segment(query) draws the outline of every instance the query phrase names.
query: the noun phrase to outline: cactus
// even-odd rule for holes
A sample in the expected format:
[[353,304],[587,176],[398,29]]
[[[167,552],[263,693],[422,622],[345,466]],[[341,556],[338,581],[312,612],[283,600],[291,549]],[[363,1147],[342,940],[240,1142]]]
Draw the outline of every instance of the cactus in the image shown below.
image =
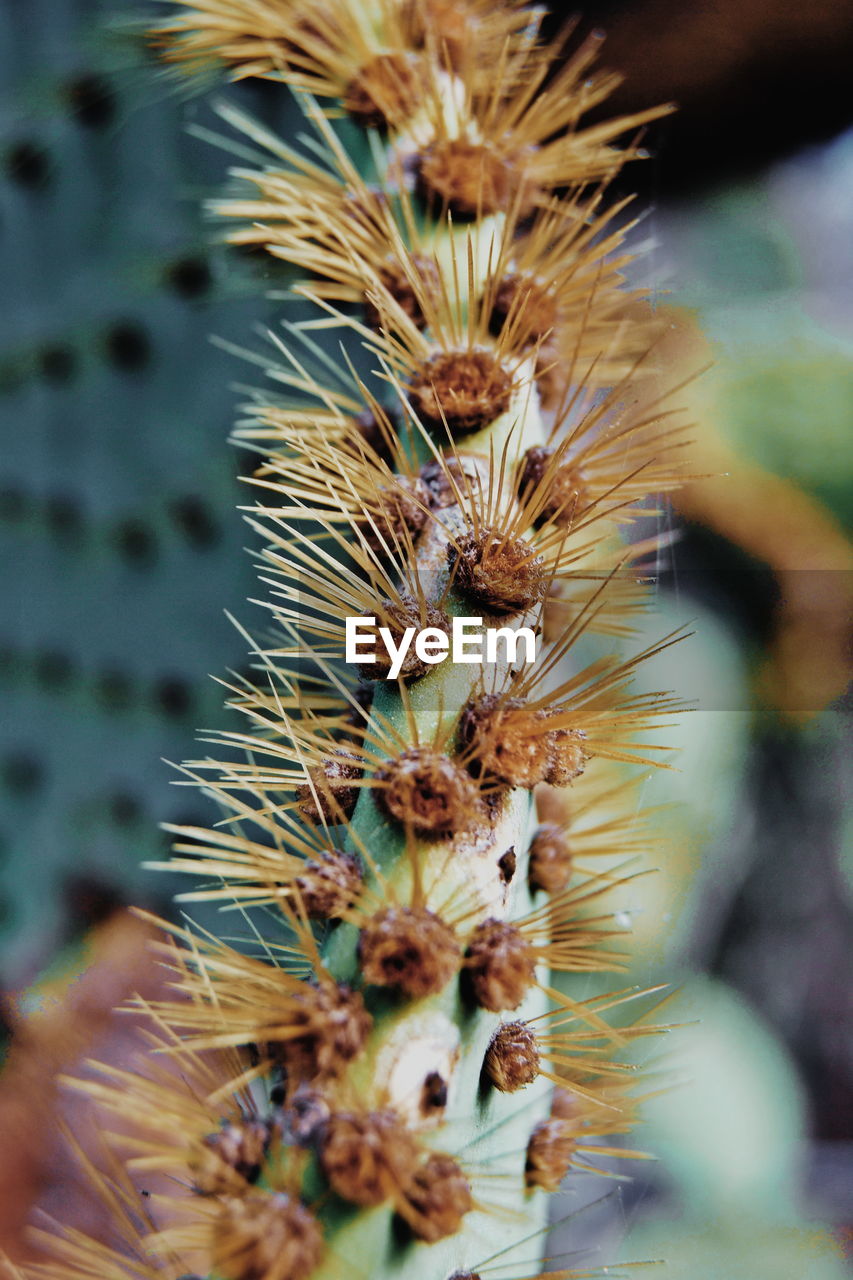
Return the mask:
[[[215,208],[234,242],[262,249],[308,274],[294,290],[314,312],[256,360],[273,386],[250,392],[235,437],[261,459],[249,479],[270,635],[252,640],[253,674],[225,682],[245,727],[211,735],[217,753],[183,765],[183,780],[216,800],[222,820],[210,830],[177,827],[173,869],[195,878],[183,900],[222,902],[251,921],[253,945],[239,947],[198,927],[169,925],[158,954],[173,976],[169,998],[145,1005],[151,1050],[143,1071],[106,1064],[78,1087],[97,1103],[113,1160],[95,1176],[122,1238],[109,1247],[71,1231],[39,1234],[52,1260],[25,1269],[26,1277],[210,1277],[214,1280],[334,1280],[357,1276],[470,1280],[484,1271],[527,1280],[539,1271],[549,1200],[570,1169],[589,1169],[630,1126],[645,1085],[631,1063],[631,1043],[654,1032],[658,994],[601,980],[627,967],[614,910],[648,840],[636,813],[639,775],[668,756],[656,734],[677,703],[631,688],[637,665],[679,637],[626,656],[618,649],[643,601],[642,562],[657,545],[641,523],[656,512],[644,499],[678,484],[684,427],[670,394],[656,390],[654,345],[662,326],[624,275],[630,263],[628,204],[608,198],[609,183],[640,151],[636,134],[660,109],[602,124],[581,120],[613,87],[614,77],[593,71],[595,38],[554,70],[563,45],[540,42],[536,13],[512,1],[494,9],[478,0],[325,0],[309,7],[258,0],[190,0],[156,32],[166,58],[183,70],[215,66],[288,84],[303,101],[308,140],[284,142],[226,105],[219,112],[248,160]],[[470,661],[482,641],[488,661]]]

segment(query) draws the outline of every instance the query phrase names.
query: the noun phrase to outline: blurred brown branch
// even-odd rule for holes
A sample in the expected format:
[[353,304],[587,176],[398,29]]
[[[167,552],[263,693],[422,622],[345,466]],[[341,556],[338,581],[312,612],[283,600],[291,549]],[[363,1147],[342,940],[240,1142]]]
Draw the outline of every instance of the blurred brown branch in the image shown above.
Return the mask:
[[95,1125],[84,1123],[88,1104],[62,1091],[56,1080],[59,1073],[80,1072],[85,1059],[95,1055],[102,1061],[123,1064],[135,1049],[138,1018],[115,1013],[116,1007],[137,992],[151,999],[161,991],[164,972],[155,965],[148,948],[155,931],[123,909],[93,930],[87,940],[88,962],[39,991],[37,1006],[31,1013],[23,1010],[23,999],[12,997],[9,1019],[14,1037],[0,1079],[0,1129],[5,1157],[0,1162],[0,1250],[17,1262],[33,1256],[24,1232],[35,1208],[62,1219],[63,1225],[75,1227],[103,1240],[108,1233],[102,1205],[93,1196],[81,1165],[59,1130],[66,1123],[89,1154],[97,1152],[100,1139]]

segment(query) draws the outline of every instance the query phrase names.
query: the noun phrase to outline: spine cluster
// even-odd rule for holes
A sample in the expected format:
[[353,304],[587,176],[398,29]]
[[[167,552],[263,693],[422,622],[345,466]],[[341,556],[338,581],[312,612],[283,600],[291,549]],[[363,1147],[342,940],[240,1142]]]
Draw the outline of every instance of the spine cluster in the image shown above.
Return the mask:
[[[203,885],[181,896],[236,907],[251,920],[257,944],[240,947],[197,930],[173,928],[159,955],[172,974],[170,997],[147,1007],[149,1052],[140,1070],[104,1066],[86,1085],[118,1160],[97,1176],[124,1238],[109,1248],[72,1232],[41,1238],[54,1257],[26,1274],[46,1280],[213,1277],[217,1280],[477,1280],[481,1273],[533,1280],[543,1248],[548,1199],[571,1169],[589,1169],[631,1125],[644,1085],[630,1061],[631,1042],[654,1032],[655,994],[598,978],[629,964],[612,904],[649,842],[637,810],[638,778],[665,754],[654,732],[675,707],[667,695],[636,692],[635,669],[653,650],[609,653],[643,604],[642,561],[654,546],[640,522],[678,481],[684,424],[653,378],[657,322],[641,295],[627,286],[629,214],[609,189],[655,112],[587,126],[583,115],[606,97],[615,79],[594,69],[595,39],[568,56],[538,39],[536,13],[516,0],[187,0],[155,35],[168,61],[190,71],[216,66],[289,84],[304,104],[308,142],[283,141],[228,107],[221,113],[267,161],[235,170],[231,192],[215,204],[234,242],[259,246],[305,273],[295,291],[314,305],[315,319],[272,337],[268,387],[249,396],[235,436],[256,455],[248,520],[256,534],[269,635],[252,643],[253,675],[228,684],[245,727],[213,736],[216,755],[186,763],[183,774],[217,801],[222,820],[210,830],[178,829],[173,867]],[[372,619],[399,644],[410,630],[449,632],[458,617],[535,633],[536,662],[429,663],[410,644],[392,678],[381,643],[361,666],[345,662],[347,618]],[[599,657],[580,662],[578,645],[597,634]]]

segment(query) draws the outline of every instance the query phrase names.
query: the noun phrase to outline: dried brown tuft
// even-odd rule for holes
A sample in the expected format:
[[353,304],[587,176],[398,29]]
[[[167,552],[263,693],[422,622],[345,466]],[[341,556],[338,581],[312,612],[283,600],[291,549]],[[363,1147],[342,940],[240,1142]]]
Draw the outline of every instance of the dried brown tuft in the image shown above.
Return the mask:
[[315,824],[323,822],[335,824],[351,817],[359,796],[359,788],[350,785],[362,775],[362,764],[357,758],[344,752],[337,752],[318,765],[309,770],[310,783],[306,781],[297,788],[297,806],[302,817]]
[[448,558],[452,569],[455,564],[458,586],[485,608],[494,613],[505,614],[529,609],[544,596],[547,584],[543,561],[524,538],[506,538],[499,532],[484,528],[478,533],[471,531],[459,540],[458,549],[451,544],[448,548]]
[[553,454],[553,449],[540,446],[534,446],[525,452],[519,465],[517,487],[519,495],[524,495],[527,490],[537,488],[542,482],[547,466]]
[[529,858],[529,885],[532,891],[543,890],[549,893],[557,893],[567,887],[572,871],[572,857],[563,828],[553,823],[543,823],[535,831],[531,842]]
[[526,150],[504,155],[488,143],[473,142],[463,138],[443,138],[430,143],[420,153],[417,160],[417,192],[430,208],[440,213],[449,210],[456,218],[475,219],[518,207],[521,218],[532,211],[538,193],[528,170],[532,152]]
[[418,1147],[413,1137],[394,1113],[385,1111],[365,1114],[343,1113],[332,1115],[324,1128],[319,1152],[322,1169],[333,1191],[348,1202],[366,1207],[378,1205],[395,1195],[414,1174],[418,1159]]
[[316,1058],[320,1075],[338,1075],[343,1067],[361,1053],[372,1026],[372,1019],[365,1007],[361,994],[341,983],[333,987],[318,988],[319,999],[313,1012],[318,1032],[316,1043]]
[[404,13],[410,27],[410,35],[414,44],[421,46],[427,43],[434,43],[442,59],[446,58],[452,70],[459,71],[471,57],[472,49],[475,45],[479,24],[470,4],[463,0],[405,0]]
[[[390,258],[378,268],[378,276],[381,283],[418,330],[427,328],[427,320],[423,312],[421,299],[426,296],[435,307],[441,301],[441,280],[438,268],[434,260],[423,255],[411,255],[410,262],[420,284],[419,290],[412,284],[411,276],[397,259]],[[389,319],[369,297],[364,298],[364,316],[366,324],[377,330],[388,326]]]
[[585,745],[587,736],[584,731],[560,727],[553,731],[553,755],[548,773],[543,780],[557,787],[566,786],[584,771],[589,755]]
[[365,1008],[362,995],[343,984],[312,987],[301,1000],[300,1016],[286,1038],[271,1041],[265,1048],[271,1057],[286,1068],[291,1083],[338,1077],[349,1063],[361,1052],[372,1026],[372,1018]]
[[421,470],[420,475],[428,490],[430,504],[433,510],[442,510],[458,504],[460,496],[467,492],[469,484],[464,466],[460,460],[451,456],[425,464]]
[[525,1171],[526,1186],[540,1188],[550,1192],[556,1192],[569,1169],[576,1145],[571,1126],[564,1120],[551,1118],[538,1124],[534,1129],[528,1144]]
[[560,727],[548,729],[548,724],[555,714],[546,709],[528,707],[524,699],[503,697],[492,694],[467,705],[460,719],[459,731],[462,744],[469,749],[471,771],[509,786],[531,788],[541,782],[562,786],[582,772],[587,758],[584,732]]
[[469,434],[486,426],[509,409],[513,383],[511,375],[492,352],[479,348],[439,352],[427,359],[413,375],[409,385],[410,398],[415,409],[426,424],[438,430],[442,429],[445,420],[452,436]]
[[308,1147],[314,1146],[330,1114],[330,1106],[323,1094],[303,1082],[295,1090],[283,1115],[283,1124],[285,1139],[289,1145]]
[[540,710],[525,714],[526,702],[519,698],[503,698],[498,695],[488,695],[475,703],[468,704],[460,719],[460,740],[473,754],[471,767],[483,774],[509,786],[531,788],[548,777],[554,749],[553,736],[544,728],[545,716]]
[[491,1083],[501,1092],[514,1092],[533,1082],[539,1074],[540,1056],[535,1035],[527,1023],[520,1020],[500,1025],[492,1038],[484,1062],[484,1071]]
[[456,974],[461,966],[461,946],[452,928],[434,913],[425,908],[387,907],[377,912],[362,928],[358,949],[363,977],[366,983],[395,988],[410,998],[416,999],[440,992]]
[[468,773],[447,756],[425,746],[408,749],[379,768],[373,776],[380,785],[376,800],[389,816],[424,834],[437,836],[457,834],[468,830],[485,816],[476,785]]
[[[578,513],[589,507],[593,499],[580,469],[568,463],[557,469],[552,475],[546,503],[542,512],[543,517],[561,526],[569,526],[576,520]],[[527,451],[522,462],[519,475],[518,488],[520,494],[539,486],[546,472],[553,450],[537,447]]]
[[429,493],[420,478],[397,477],[395,487],[381,488],[376,498],[366,505],[366,514],[358,523],[368,545],[379,554],[393,553],[397,546],[406,547],[405,530],[409,532],[413,537],[423,529],[429,517]]
[[363,127],[385,128],[390,124],[399,124],[415,111],[421,99],[422,70],[418,56],[410,52],[398,51],[376,55],[362,67],[344,91],[342,106]]
[[272,1124],[259,1120],[245,1120],[239,1123],[231,1122],[223,1124],[219,1131],[204,1138],[200,1148],[191,1163],[195,1190],[202,1195],[216,1195],[239,1194],[246,1184],[255,1182],[260,1174],[272,1133]]
[[532,277],[514,274],[509,274],[502,279],[494,292],[489,322],[490,332],[495,336],[499,336],[510,319],[515,342],[526,344],[545,338],[553,329],[557,320],[557,304],[554,294]]
[[432,1243],[454,1234],[460,1229],[464,1217],[473,1207],[473,1199],[468,1181],[456,1161],[446,1154],[433,1152],[417,1171],[406,1188],[406,1196],[413,1215],[406,1217],[414,1234],[420,1239]]
[[323,852],[321,859],[308,861],[301,875],[296,878],[294,886],[298,891],[308,917],[314,919],[332,919],[341,918],[358,894],[362,883],[362,869],[358,858],[352,853],[336,851]]
[[[432,605],[421,606],[413,597],[405,596],[398,602],[385,601],[377,615],[377,633],[380,626],[390,630],[395,645],[399,645],[407,628],[413,627],[418,631],[428,628],[434,628],[446,632],[450,629],[449,618],[444,611]],[[378,638],[375,648],[376,661],[363,663],[360,669],[365,676],[377,678],[387,678],[391,667],[391,659],[384,644]],[[431,667],[418,656],[413,643],[405,655],[398,677],[408,681],[421,678]],[[365,636],[369,635],[369,629],[365,626],[362,631]]]
[[518,928],[510,923],[492,918],[480,924],[474,931],[466,951],[465,965],[466,983],[477,1004],[492,1012],[515,1009],[520,1005],[535,980],[535,958],[529,945]]
[[213,1223],[212,1238],[213,1268],[225,1280],[306,1280],[320,1263],[324,1250],[322,1231],[316,1219],[301,1203],[285,1193],[268,1194],[256,1191],[244,1197],[224,1200],[219,1214]]

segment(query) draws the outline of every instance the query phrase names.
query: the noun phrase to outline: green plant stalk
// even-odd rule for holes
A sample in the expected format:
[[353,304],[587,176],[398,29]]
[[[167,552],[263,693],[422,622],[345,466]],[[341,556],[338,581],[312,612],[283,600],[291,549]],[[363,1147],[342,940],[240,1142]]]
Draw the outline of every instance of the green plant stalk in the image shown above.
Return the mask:
[[[477,1230],[472,1229],[431,1246],[422,1259],[428,1276],[450,1275],[456,1270],[471,1270],[485,1258],[499,1253],[505,1266],[524,1258],[530,1237],[543,1229],[548,1217],[548,1196],[524,1187],[524,1163],[528,1138],[534,1125],[548,1116],[551,1088],[543,1078],[519,1094],[505,1094],[483,1087],[482,1065],[501,1016],[469,1006],[452,985],[437,995],[400,1009],[392,999],[354,1073],[354,1082],[367,1093],[382,1070],[383,1056],[393,1060],[403,1046],[413,1062],[434,1060],[439,1066],[457,1056],[448,1111],[452,1128],[465,1134],[454,1141],[471,1162],[500,1174],[499,1212],[491,1211]],[[338,1258],[370,1258],[372,1274],[394,1280],[419,1274],[417,1259],[395,1237],[392,1209],[383,1206],[368,1213],[345,1212],[343,1218],[327,1217],[331,1247]],[[421,741],[431,741],[444,725],[454,725],[475,689],[470,667],[444,664],[423,678],[412,690],[410,703]],[[478,859],[494,872],[495,859],[511,847],[521,852],[506,912],[508,918],[521,918],[535,906],[527,881],[527,851],[537,818],[528,792],[515,791],[488,846],[477,851]],[[404,856],[404,837],[380,814],[372,790],[362,792],[351,825],[360,845],[374,851],[377,864],[403,902],[411,888],[411,864]],[[425,882],[438,875],[446,898],[466,891],[470,864],[448,862],[446,844],[418,849],[418,862]],[[344,924],[334,932],[323,957],[334,977],[350,983],[358,980],[358,929]],[[390,682],[379,686],[374,697],[374,712],[402,733],[407,729],[398,687]],[[549,1006],[543,991],[535,988],[513,1016],[530,1020],[542,1016]],[[544,441],[540,414],[526,414],[524,438],[532,445]],[[337,1280],[339,1263],[335,1259],[316,1273],[317,1280]],[[397,1091],[402,1106],[411,1080],[405,1075]],[[467,605],[459,599],[455,611],[464,616]],[[486,447],[492,434],[483,432]]]

